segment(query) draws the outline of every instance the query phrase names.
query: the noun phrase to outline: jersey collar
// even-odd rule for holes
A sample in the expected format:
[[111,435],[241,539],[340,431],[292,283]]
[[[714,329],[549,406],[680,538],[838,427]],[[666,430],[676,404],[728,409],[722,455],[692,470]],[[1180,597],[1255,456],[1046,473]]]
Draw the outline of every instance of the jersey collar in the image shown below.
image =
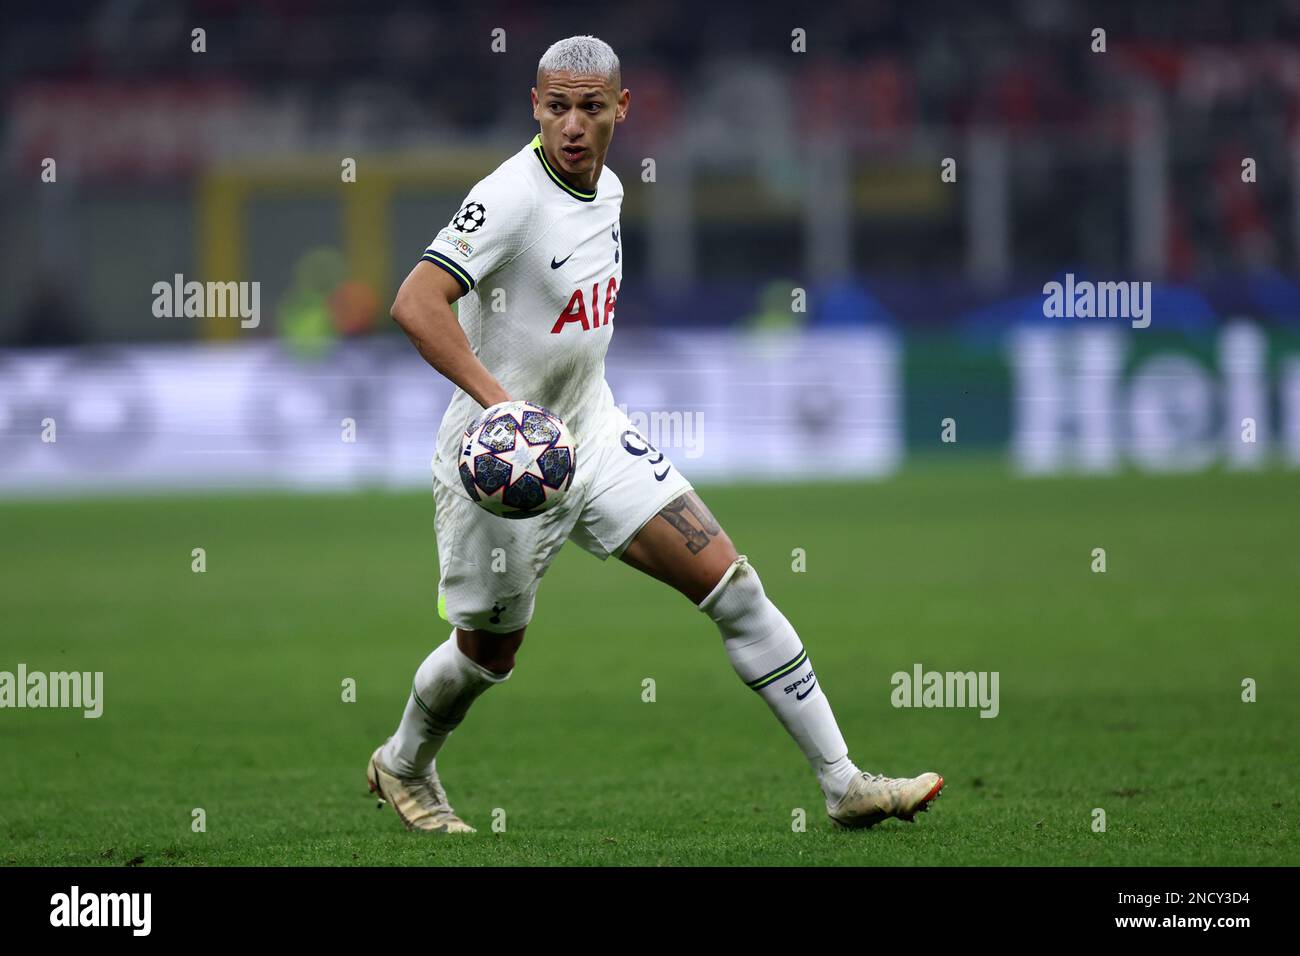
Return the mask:
[[536,134],[530,145],[550,180],[569,195],[583,202],[592,202],[596,197],[596,190],[586,191],[575,188],[564,180],[546,158],[539,134]]

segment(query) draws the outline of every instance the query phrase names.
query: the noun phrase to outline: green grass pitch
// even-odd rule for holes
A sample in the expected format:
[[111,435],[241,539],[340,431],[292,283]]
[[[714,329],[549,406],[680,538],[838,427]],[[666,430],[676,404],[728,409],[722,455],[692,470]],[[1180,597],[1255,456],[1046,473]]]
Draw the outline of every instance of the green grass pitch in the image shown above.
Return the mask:
[[[810,769],[763,704],[732,672],[712,624],[683,598],[626,567],[566,547],[547,576],[513,677],[481,698],[438,759],[453,804],[480,832],[464,839],[413,835],[365,795],[364,764],[398,720],[416,665],[449,631],[436,616],[433,505],[429,494],[207,496],[0,504],[0,669],[105,671],[105,714],[95,721],[68,710],[0,710],[0,863],[51,865],[529,865],[1295,864],[1300,861],[1300,649],[1300,477],[1291,472],[1015,481],[998,465],[912,467],[889,481],[859,485],[707,487],[699,489],[801,635],[858,764],[893,776],[937,769],[948,786],[929,814],[853,833],[832,829]],[[890,675],[920,662],[926,669],[1000,672],[1000,713],[892,708]],[[190,571],[194,547],[206,548],[207,573]],[[1096,547],[1106,548],[1107,573],[1089,570]],[[1240,700],[1245,677],[1257,681],[1258,702]],[[792,549],[806,550],[806,572],[792,572]],[[341,700],[344,678],[356,679],[356,703]],[[193,809],[206,811],[206,832],[191,831]],[[1092,832],[1094,807],[1106,811],[1106,832]],[[642,702],[643,679],[654,678],[657,700]],[[791,828],[797,807],[807,811],[806,833]],[[492,832],[495,809],[504,811],[505,832]]]

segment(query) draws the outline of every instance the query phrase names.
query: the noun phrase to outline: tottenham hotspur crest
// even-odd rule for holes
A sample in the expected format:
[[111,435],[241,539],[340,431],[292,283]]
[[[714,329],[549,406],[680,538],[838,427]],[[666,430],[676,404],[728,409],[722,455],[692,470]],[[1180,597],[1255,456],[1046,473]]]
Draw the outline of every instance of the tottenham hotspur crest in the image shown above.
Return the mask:
[[482,203],[470,201],[452,218],[452,226],[462,232],[468,233],[476,231],[485,224],[486,210]]

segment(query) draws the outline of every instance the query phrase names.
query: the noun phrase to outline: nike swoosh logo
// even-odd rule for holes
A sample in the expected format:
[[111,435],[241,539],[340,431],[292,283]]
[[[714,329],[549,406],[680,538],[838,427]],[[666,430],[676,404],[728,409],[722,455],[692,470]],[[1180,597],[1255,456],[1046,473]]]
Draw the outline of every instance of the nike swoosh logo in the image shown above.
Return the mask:
[[553,256],[551,263],[551,269],[557,269],[566,263],[573,253],[571,252],[565,259],[557,262]]
[[816,679],[814,675],[813,683],[803,694],[797,693],[796,692],[796,696],[799,701],[803,699],[810,694],[813,689],[815,689],[816,683]]
[[671,465],[665,468],[662,474],[655,472],[654,475],[657,481],[662,482],[666,478],[668,474],[671,470]]

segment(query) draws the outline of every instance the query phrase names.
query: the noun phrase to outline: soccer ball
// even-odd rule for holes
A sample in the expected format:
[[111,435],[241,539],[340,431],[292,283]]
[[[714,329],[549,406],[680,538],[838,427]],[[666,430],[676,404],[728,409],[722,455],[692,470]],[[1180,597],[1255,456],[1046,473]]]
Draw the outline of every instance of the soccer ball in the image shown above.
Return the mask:
[[572,484],[576,466],[574,442],[568,428],[558,416],[543,407],[527,401],[508,401],[492,406],[474,420],[463,435],[458,470],[463,485],[470,498],[486,510],[505,518],[528,518],[547,512],[563,500]]

